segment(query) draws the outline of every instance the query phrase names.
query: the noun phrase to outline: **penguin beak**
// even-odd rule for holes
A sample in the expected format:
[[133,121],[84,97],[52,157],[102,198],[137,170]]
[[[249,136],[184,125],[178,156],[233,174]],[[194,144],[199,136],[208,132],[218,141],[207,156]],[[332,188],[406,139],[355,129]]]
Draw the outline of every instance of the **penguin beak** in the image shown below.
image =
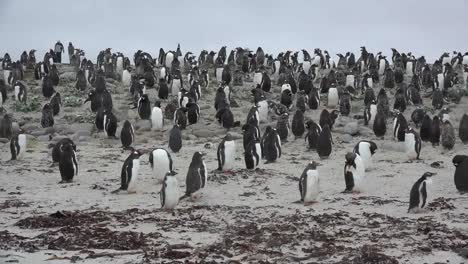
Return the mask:
[[84,104],[88,102],[89,101],[91,100],[88,98],[84,101]]

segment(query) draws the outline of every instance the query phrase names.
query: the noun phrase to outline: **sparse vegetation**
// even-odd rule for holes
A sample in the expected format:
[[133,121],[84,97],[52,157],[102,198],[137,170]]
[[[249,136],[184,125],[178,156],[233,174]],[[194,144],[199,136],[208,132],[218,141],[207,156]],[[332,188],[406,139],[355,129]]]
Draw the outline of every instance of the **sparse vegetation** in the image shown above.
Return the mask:
[[66,107],[77,107],[82,105],[83,103],[83,99],[79,97],[72,95],[68,95],[67,97],[66,95],[63,101],[63,105]]
[[15,111],[20,112],[31,112],[39,110],[41,106],[41,103],[40,103],[38,98],[36,97],[31,97],[33,98],[29,98],[26,103],[19,102],[15,102],[14,107],[15,105]]

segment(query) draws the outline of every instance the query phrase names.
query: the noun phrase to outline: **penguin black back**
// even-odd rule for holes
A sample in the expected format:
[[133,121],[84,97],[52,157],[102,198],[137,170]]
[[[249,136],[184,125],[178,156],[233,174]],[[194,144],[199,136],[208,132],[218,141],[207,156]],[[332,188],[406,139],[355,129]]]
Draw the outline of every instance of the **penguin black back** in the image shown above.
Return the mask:
[[313,150],[317,148],[319,137],[321,133],[321,127],[318,125],[312,120],[308,120],[306,124],[306,127],[308,130],[306,137],[306,139],[308,142],[309,149],[311,149]]
[[320,158],[324,159],[328,158],[332,151],[332,137],[330,129],[328,125],[329,124],[324,124],[324,126],[322,126],[322,130],[319,136],[317,146],[317,152]]
[[141,95],[138,101],[138,113],[141,119],[146,120],[150,119],[151,115],[151,103],[149,99],[147,94],[142,94],[144,95]]
[[377,111],[377,113],[374,120],[373,128],[374,134],[378,137],[384,137],[386,132],[386,119],[382,111]]
[[50,104],[51,108],[52,106],[53,114],[54,116],[58,115],[60,111],[60,108],[62,104],[61,97],[60,93],[56,92],[51,99]]
[[41,126],[44,128],[48,127],[52,127],[54,125],[53,110],[51,107],[49,103],[48,103],[46,104],[45,104],[42,110]]
[[464,144],[467,144],[468,142],[468,115],[466,114],[464,114],[460,121],[459,128],[459,136],[461,140]]
[[422,141],[429,141],[431,140],[432,122],[432,121],[429,115],[425,114],[422,120],[420,131],[420,136]]
[[78,173],[78,165],[75,152],[74,146],[70,144],[65,144],[61,146],[61,150],[59,162],[59,168],[62,180],[62,182],[72,182],[74,175],[75,177]]
[[456,187],[458,191],[463,192],[468,192],[468,156],[464,155],[456,155],[452,160],[452,162],[456,168],[455,171],[454,178],[454,182]]
[[135,139],[134,138],[134,129],[130,121],[126,120],[125,121],[122,128],[120,136],[122,145],[125,148],[129,148],[133,143]]
[[433,145],[439,145],[440,141],[440,136],[441,132],[440,128],[441,124],[440,120],[438,116],[434,116],[432,121],[431,128],[431,136],[430,140]]
[[169,137],[169,148],[174,152],[178,152],[182,147],[182,138],[181,131],[178,125],[176,125],[178,124],[174,125],[170,132]]

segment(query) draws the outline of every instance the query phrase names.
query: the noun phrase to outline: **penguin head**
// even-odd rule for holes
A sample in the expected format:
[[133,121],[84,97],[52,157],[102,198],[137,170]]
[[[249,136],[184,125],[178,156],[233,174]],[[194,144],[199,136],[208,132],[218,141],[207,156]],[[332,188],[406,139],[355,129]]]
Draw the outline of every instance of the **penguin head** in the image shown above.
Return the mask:
[[463,162],[463,161],[468,159],[468,156],[464,155],[457,155],[453,158],[452,162],[456,168],[459,164]]
[[224,138],[225,141],[232,141],[233,139],[231,134],[229,133],[228,132]]
[[161,106],[161,101],[160,100],[156,100],[154,104],[154,106],[160,108]]
[[346,159],[345,164],[348,168],[349,167],[351,166],[356,167],[355,160],[357,156],[357,154],[352,152],[348,152],[345,156],[345,161]]
[[334,110],[330,113],[330,117],[332,120],[336,120],[339,115],[340,112],[338,110]]
[[206,154],[207,153],[199,152],[198,151],[194,153],[192,160],[192,162],[199,162],[203,161],[203,158]]
[[83,102],[85,103],[89,101],[93,100],[96,94],[95,90],[90,90],[88,94],[88,98]]
[[143,155],[142,151],[140,150],[133,149],[131,155],[134,159],[136,159]]
[[423,179],[426,179],[431,177],[432,176],[436,175],[438,173],[429,172],[425,172],[422,176]]
[[307,166],[307,170],[316,170],[316,169],[319,164],[315,161],[311,161]]

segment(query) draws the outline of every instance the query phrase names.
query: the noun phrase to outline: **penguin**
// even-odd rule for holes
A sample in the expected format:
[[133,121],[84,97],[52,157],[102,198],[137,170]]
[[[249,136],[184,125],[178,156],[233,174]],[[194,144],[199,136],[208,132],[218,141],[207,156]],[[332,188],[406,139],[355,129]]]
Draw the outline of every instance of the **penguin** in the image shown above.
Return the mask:
[[140,158],[142,154],[139,150],[133,150],[130,154],[126,159],[123,164],[121,171],[121,184],[120,188],[113,192],[114,193],[121,191],[126,191],[129,193],[136,193],[137,182],[139,174],[140,164]]
[[319,174],[317,168],[317,163],[313,161],[308,164],[304,170],[299,180],[299,190],[301,199],[299,200],[305,204],[316,202],[319,192]]
[[306,127],[308,130],[307,135],[306,133],[305,141],[308,141],[308,148],[312,150],[315,150],[317,147],[320,134],[322,129],[321,128],[321,127],[312,120],[308,120],[306,123]]
[[49,103],[53,111],[53,115],[55,116],[59,114],[61,106],[62,106],[61,96],[59,92],[56,92],[52,97]]
[[[413,112],[412,111],[411,118],[413,122],[416,126],[416,127],[420,127],[421,126],[423,121],[426,114],[426,113],[421,107],[417,107]],[[422,138],[422,135],[421,136]]]
[[87,78],[86,77],[85,72],[81,69],[79,69],[76,75],[76,81],[75,88],[80,91],[84,91],[86,89],[88,82]]
[[373,129],[374,133],[377,137],[382,138],[385,136],[387,127],[386,126],[386,120],[384,114],[383,115],[382,111],[377,111],[377,113],[374,120]]
[[195,152],[190,163],[186,178],[186,190],[184,195],[179,199],[183,199],[187,197],[191,197],[193,199],[199,198],[200,194],[199,192],[206,187],[207,181],[207,169],[203,157],[207,154],[199,152]]
[[261,157],[261,149],[259,154],[256,145],[258,141],[259,144],[259,140],[251,140],[247,145],[244,150],[244,159],[246,167],[246,169],[252,170],[256,168],[259,165]]
[[22,134],[17,134],[11,138],[10,142],[11,160],[15,160],[19,159],[23,156],[25,151],[26,151],[27,139],[26,135],[21,133]]
[[184,107],[186,107],[187,104],[190,100],[190,96],[189,98],[188,94],[185,89],[183,89],[178,93],[178,97],[179,108]]
[[365,125],[373,126],[377,112],[377,105],[375,101],[376,100],[372,100],[370,104],[365,107],[364,116]]
[[22,82],[18,81],[16,81],[14,85],[15,97],[15,101],[19,102],[26,103],[27,99],[27,90],[25,86]]
[[159,79],[159,83],[158,98],[162,100],[168,99],[169,89],[167,83],[165,79]]
[[323,109],[320,116],[319,123],[322,128],[323,128],[326,123],[328,125],[330,130],[332,130],[334,124],[336,119],[338,116],[338,112],[337,110],[333,110],[330,114],[327,109]]
[[187,105],[187,118],[190,125],[195,124],[198,122],[200,114],[200,109],[198,104],[194,102],[189,102]]
[[430,136],[431,134],[430,140],[433,146],[438,146],[440,141],[440,137],[441,131],[440,129],[441,123],[438,116],[434,116],[431,125],[431,130]]
[[[249,143],[254,142],[259,139],[260,139],[260,131],[257,125],[251,122],[249,123],[247,123],[242,126],[243,138],[243,144],[244,150],[246,150]],[[260,157],[262,157],[261,154]]]
[[421,140],[426,142],[431,140],[432,126],[432,121],[429,115],[425,114],[421,124],[420,133]]
[[176,153],[182,148],[182,138],[181,131],[179,127],[179,125],[175,124],[171,130],[170,132],[168,145],[171,150]]
[[360,156],[366,172],[367,171],[372,167],[372,156],[376,153],[377,149],[377,144],[372,141],[364,140],[360,140],[355,146],[353,150],[353,154],[354,152]]
[[117,119],[113,113],[110,111],[106,110],[104,111],[103,124],[103,129],[107,136],[110,137],[114,137],[115,139],[115,135],[117,128]]
[[41,126],[44,128],[48,127],[52,127],[54,124],[53,110],[52,109],[49,103],[46,103],[43,108],[42,111]]
[[455,132],[453,127],[450,121],[444,118],[441,120],[443,120],[441,126],[441,143],[444,148],[448,150],[454,149],[453,148],[455,144]]
[[102,107],[96,112],[95,122],[94,122],[97,129],[100,130],[104,130],[104,125],[105,115],[107,111]]
[[292,132],[296,139],[300,137],[304,134],[305,130],[304,117],[304,113],[300,110],[296,110],[296,112],[293,117],[291,128]]
[[407,106],[406,102],[406,98],[404,93],[402,89],[398,89],[395,95],[395,99],[393,108],[394,110],[398,110],[399,112],[403,112],[405,111]]
[[379,92],[378,96],[377,97],[377,112],[381,112],[384,116],[385,120],[389,115],[389,100],[386,92],[384,88],[382,88]]
[[364,182],[365,174],[365,168],[364,164],[360,155],[356,153],[348,152],[345,157],[344,175],[346,187],[344,192],[358,192],[362,191],[362,183]]
[[76,153],[76,146],[74,142],[69,138],[64,138],[60,140],[55,144],[54,145],[52,149],[52,162],[54,163],[59,162],[65,145],[70,145]]
[[248,113],[246,123],[247,123],[251,122],[257,126],[259,126],[260,122],[260,120],[258,108],[257,106],[252,106]]
[[240,122],[238,121],[234,121],[234,116],[229,106],[223,108],[218,110],[216,114],[216,119],[217,117],[218,121],[224,128],[229,129],[235,127],[240,126]]
[[92,112],[96,112],[98,111],[102,104],[100,98],[100,96],[96,94],[95,90],[90,90],[88,94],[88,96],[84,102],[85,103],[90,102],[91,104],[91,110]]
[[459,128],[459,136],[461,140],[464,144],[468,144],[468,114],[464,114],[461,119],[460,121]]
[[332,144],[333,142],[331,132],[328,124],[324,124],[326,125],[321,126],[322,129],[319,135],[317,145],[317,152],[320,158],[323,159],[327,159],[331,153],[332,151]]
[[227,134],[223,139],[219,145],[217,150],[218,170],[220,171],[224,171],[224,172],[232,170],[234,167],[236,152],[236,147],[235,142],[230,133],[227,133]]
[[2,107],[7,99],[8,98],[7,93],[7,91],[6,86],[4,80],[0,79],[0,107]]
[[444,104],[443,94],[441,90],[439,88],[435,88],[433,93],[432,96],[432,105],[434,108],[435,109],[442,109],[442,108]]
[[339,101],[340,109],[340,114],[343,116],[347,116],[350,114],[351,110],[351,106],[350,99],[351,101],[350,95],[347,89],[345,89]]
[[264,70],[262,78],[262,82],[260,83],[260,87],[263,91],[268,92],[270,92],[271,88],[271,80],[267,73]]
[[308,102],[308,96],[304,91],[300,90],[297,94],[296,101],[296,108],[305,113],[306,109],[306,105]]
[[394,119],[393,124],[393,138],[397,140],[398,141],[403,142],[405,139],[405,134],[406,130],[408,127],[407,121],[403,114],[400,112],[399,111],[397,115]]
[[227,85],[229,85],[231,81],[232,77],[230,67],[229,65],[225,65],[223,71],[222,69],[221,80],[223,82]]
[[290,128],[289,119],[289,114],[287,113],[283,113],[278,119],[276,128],[281,141],[284,142],[286,142],[288,137]]
[[461,192],[468,192],[468,156],[464,155],[456,155],[452,160],[452,162],[455,167],[454,182],[457,190]]
[[330,108],[334,108],[339,104],[339,100],[338,91],[336,87],[330,87],[328,90],[328,100],[327,107]]
[[259,122],[262,123],[267,123],[268,121],[268,117],[269,107],[268,102],[263,96],[260,101],[257,102],[256,106],[258,110],[259,116]]
[[151,167],[153,171],[153,173],[158,182],[160,182],[164,180],[167,173],[176,174],[173,170],[173,161],[169,152],[166,150],[162,148],[157,148],[150,152],[149,157],[149,162]]
[[131,69],[132,68],[128,67],[123,71],[122,76],[122,83],[124,87],[130,87],[131,83]]
[[411,128],[410,127],[406,130],[405,134],[404,143],[405,141],[406,155],[407,153],[409,159],[412,160],[419,160],[420,158],[421,146],[422,146],[421,141],[421,139],[418,133]]
[[181,130],[186,129],[187,123],[187,117],[186,112],[187,114],[187,108],[183,107],[182,108],[178,108],[174,114],[174,124],[180,125],[179,126]]
[[151,103],[149,99],[147,94],[142,94],[139,98],[137,108],[138,106],[138,113],[141,119],[145,120],[149,120],[151,116]]
[[52,81],[49,76],[50,75],[45,74],[42,79],[42,93],[44,97],[49,98],[55,93],[55,92]]
[[432,183],[431,176],[435,175],[435,173],[429,172],[425,172],[414,184],[411,189],[410,194],[408,213],[418,213],[423,212],[422,208],[423,209],[427,203],[427,185],[430,185]]
[[67,183],[72,181],[74,177],[78,175],[78,165],[74,145],[68,144],[64,144],[60,146],[60,148],[59,169],[61,176],[62,181],[59,183]]
[[281,140],[278,134],[276,129],[271,127],[272,126],[267,126],[266,130],[263,137],[262,136],[263,148],[263,154],[268,163],[276,161],[277,159],[281,157],[282,153],[281,144]]
[[179,190],[178,181],[175,175],[174,175],[170,172],[166,172],[164,178],[160,193],[160,196],[161,208],[164,209],[170,210],[175,209],[179,202]]
[[164,118],[163,113],[161,107],[161,102],[158,100],[157,100],[154,105],[151,112],[151,130],[155,130],[160,131],[163,129],[164,123]]
[[284,105],[289,109],[291,108],[292,104],[292,93],[290,89],[284,89],[286,90],[282,91],[280,99],[280,103]]
[[127,120],[125,120],[123,126],[121,130],[120,137],[122,145],[122,146],[124,149],[128,149],[133,143],[135,140],[134,129],[132,124]]
[[318,89],[314,87],[312,87],[308,98],[309,98],[308,104],[310,109],[315,110],[320,106],[320,94]]

